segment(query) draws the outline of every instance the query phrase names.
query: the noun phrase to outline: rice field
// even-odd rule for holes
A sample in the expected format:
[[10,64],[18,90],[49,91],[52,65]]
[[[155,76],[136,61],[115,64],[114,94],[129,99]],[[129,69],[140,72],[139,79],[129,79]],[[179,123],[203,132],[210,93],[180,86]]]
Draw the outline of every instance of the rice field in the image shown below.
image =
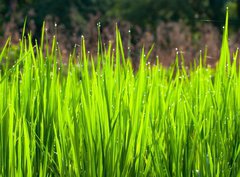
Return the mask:
[[46,36],[42,29],[42,39],[39,43],[33,44],[31,34],[21,39],[19,43],[17,52],[14,56],[14,64],[7,59],[13,56],[13,47],[9,39],[0,54],[0,177],[43,177],[47,176],[94,177],[138,177],[185,177],[189,176],[198,177],[214,176],[219,177],[240,177],[240,93],[239,50],[230,55],[228,44],[228,12],[222,42],[221,54],[219,62],[215,68],[207,67],[206,62],[206,53],[202,53],[195,64],[188,68],[184,65],[184,56],[177,52],[175,64],[168,68],[163,67],[156,59],[156,64],[150,64],[148,60],[151,52],[142,50],[138,71],[133,69],[130,58],[125,56],[121,39],[120,33],[116,27],[116,40],[114,50],[111,42],[105,48],[99,40],[97,57],[92,57],[86,50],[83,37],[80,46],[81,54],[77,56],[75,50],[69,57],[69,62],[66,66],[61,60],[61,53],[55,38],[50,46],[45,40]]

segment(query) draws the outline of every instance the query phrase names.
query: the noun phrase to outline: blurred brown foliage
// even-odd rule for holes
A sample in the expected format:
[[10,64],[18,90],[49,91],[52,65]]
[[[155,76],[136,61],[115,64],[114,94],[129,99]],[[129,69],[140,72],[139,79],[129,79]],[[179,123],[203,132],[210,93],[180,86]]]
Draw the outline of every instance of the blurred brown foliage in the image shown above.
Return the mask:
[[[142,47],[144,47],[146,52],[150,49],[153,44],[155,45],[154,49],[151,54],[150,62],[155,64],[157,57],[163,65],[168,66],[175,60],[176,53],[182,54],[185,59],[185,63],[189,64],[194,61],[198,61],[200,50],[204,52],[207,50],[207,63],[211,65],[215,64],[219,57],[219,52],[221,44],[221,35],[218,29],[210,23],[205,23],[197,29],[198,33],[192,33],[190,27],[186,25],[183,21],[175,22],[160,22],[155,29],[150,29],[146,28],[145,30],[136,25],[133,26],[130,22],[122,21],[117,25],[121,32],[125,53],[127,57],[128,53],[132,59],[134,66],[137,66]],[[69,32],[63,24],[58,23],[59,19],[49,15],[45,18],[47,35],[50,41],[53,36],[56,35],[62,53],[63,59],[67,62],[68,55],[73,49],[75,45],[80,46],[81,35],[85,36],[87,50],[94,56],[97,52],[98,30],[97,25],[100,18],[100,14],[95,15],[91,15],[86,26],[81,26],[75,25],[74,31]],[[8,37],[11,36],[13,45],[17,43],[21,37],[21,32],[17,29],[16,25],[17,18],[12,17],[10,21],[4,24],[4,34],[0,41],[2,46]],[[101,26],[101,32],[102,42],[107,46],[109,41],[112,41],[114,46],[116,22],[110,20],[109,22]],[[240,36],[240,30],[238,33],[229,37],[230,48],[231,52],[235,51],[238,46],[239,48]],[[31,31],[33,35],[37,27],[32,19],[27,24],[27,32]],[[35,12],[29,12],[33,14]]]

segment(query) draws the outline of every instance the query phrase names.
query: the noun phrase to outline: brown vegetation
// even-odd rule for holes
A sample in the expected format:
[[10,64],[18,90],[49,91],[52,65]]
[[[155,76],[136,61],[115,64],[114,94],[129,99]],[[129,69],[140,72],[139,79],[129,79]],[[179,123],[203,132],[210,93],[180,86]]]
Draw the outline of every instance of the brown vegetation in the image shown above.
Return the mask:
[[[144,45],[145,51],[149,50],[154,43],[155,47],[151,55],[151,61],[153,64],[158,56],[161,63],[166,66],[170,65],[175,60],[176,52],[183,55],[187,64],[195,60],[197,61],[200,51],[207,52],[207,64],[214,65],[218,59],[221,42],[221,34],[212,24],[206,23],[198,27],[197,33],[192,33],[191,29],[182,21],[176,22],[163,22],[159,23],[156,29],[146,29],[144,30],[137,26],[132,26],[129,22],[123,21],[117,24],[121,32],[126,55],[130,54],[134,64],[137,65],[141,49]],[[87,49],[94,55],[96,54],[98,36],[97,25],[99,22],[99,15],[91,15],[89,20],[86,26],[75,26],[71,32],[64,27],[66,26],[56,23],[60,20],[49,15],[46,18],[46,31],[50,41],[53,35],[56,35],[61,49],[63,58],[66,60],[69,54],[73,49],[75,44],[80,44],[81,38],[81,34],[85,36]],[[17,29],[16,23],[17,19],[12,18],[9,22],[4,24],[3,28],[5,29],[0,45],[3,45],[5,40],[10,36],[13,44],[18,42],[22,32]],[[109,41],[114,41],[116,22],[112,21],[101,27],[102,42],[107,45]],[[240,39],[238,33],[237,34],[230,36],[230,49],[232,53],[239,45]],[[28,31],[30,31],[34,34],[36,27],[33,21],[31,19],[27,26]]]

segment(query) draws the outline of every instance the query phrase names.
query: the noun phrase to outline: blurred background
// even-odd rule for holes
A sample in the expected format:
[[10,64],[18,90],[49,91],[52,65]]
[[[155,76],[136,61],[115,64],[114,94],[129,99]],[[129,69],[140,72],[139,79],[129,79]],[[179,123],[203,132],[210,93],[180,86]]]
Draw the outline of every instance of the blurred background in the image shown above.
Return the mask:
[[2,46],[10,35],[11,36],[13,45],[18,42],[21,37],[21,32],[26,16],[27,18],[27,31],[32,33],[35,39],[40,39],[43,21],[46,21],[46,29],[49,37],[56,35],[64,57],[66,58],[73,49],[74,45],[80,43],[81,39],[81,35],[85,35],[87,49],[93,54],[96,53],[96,48],[98,35],[97,28],[97,24],[101,23],[101,33],[103,42],[107,44],[109,40],[114,41],[115,25],[117,23],[122,35],[124,46],[127,54],[137,63],[140,51],[143,45],[148,50],[152,44],[156,44],[152,53],[152,57],[153,63],[157,56],[164,65],[169,65],[175,58],[176,50],[182,53],[188,62],[198,57],[200,50],[207,51],[208,64],[214,65],[218,58],[225,17],[225,9],[229,6],[230,18],[230,35],[229,39],[231,51],[236,50],[240,43],[240,0],[139,0],[37,0],[0,0],[0,45]]

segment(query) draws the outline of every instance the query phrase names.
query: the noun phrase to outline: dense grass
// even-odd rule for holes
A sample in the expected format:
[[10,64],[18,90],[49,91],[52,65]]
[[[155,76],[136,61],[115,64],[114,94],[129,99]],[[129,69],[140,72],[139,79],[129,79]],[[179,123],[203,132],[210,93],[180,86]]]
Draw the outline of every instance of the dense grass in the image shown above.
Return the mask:
[[188,69],[184,66],[183,56],[177,54],[175,63],[172,67],[164,68],[158,63],[150,67],[148,61],[149,53],[142,52],[139,69],[134,72],[129,59],[124,57],[123,48],[118,30],[116,30],[116,48],[114,52],[110,43],[108,48],[103,48],[99,42],[99,55],[93,59],[85,50],[83,37],[81,47],[81,54],[78,58],[74,53],[70,56],[68,66],[63,65],[59,59],[61,58],[55,38],[51,48],[44,41],[44,29],[41,44],[32,46],[30,34],[27,39],[23,37],[19,44],[19,52],[13,65],[9,64],[7,58],[11,53],[12,49],[8,41],[0,56],[1,69],[0,78],[0,177],[57,176],[84,176],[88,177],[101,176],[111,177],[118,176],[158,176],[179,177],[194,176],[198,177],[213,176],[233,177],[240,176],[240,79],[239,66],[235,63],[239,60],[238,50],[230,57],[228,46],[228,28],[227,15],[220,60],[216,68],[210,68],[204,65],[207,54],[202,54],[199,59],[199,65],[194,65]]

